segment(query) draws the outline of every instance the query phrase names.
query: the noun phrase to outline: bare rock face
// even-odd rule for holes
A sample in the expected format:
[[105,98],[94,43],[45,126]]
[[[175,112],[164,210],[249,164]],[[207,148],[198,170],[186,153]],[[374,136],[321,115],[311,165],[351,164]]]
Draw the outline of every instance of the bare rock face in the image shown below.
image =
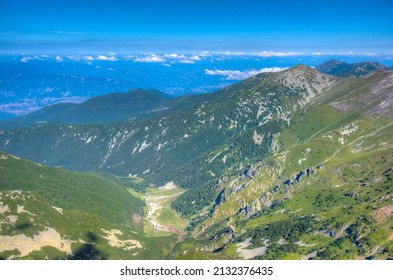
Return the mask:
[[255,170],[253,165],[249,165],[251,166],[246,170],[244,174],[246,175],[244,176],[250,179],[252,179],[257,173],[257,171]]

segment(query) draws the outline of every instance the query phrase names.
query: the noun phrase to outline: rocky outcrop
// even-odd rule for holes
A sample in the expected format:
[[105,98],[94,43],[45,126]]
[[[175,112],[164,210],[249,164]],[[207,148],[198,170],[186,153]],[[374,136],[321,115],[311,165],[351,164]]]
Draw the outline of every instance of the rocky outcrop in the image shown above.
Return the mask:
[[246,185],[244,182],[243,184],[235,186],[234,188],[233,186],[233,193],[237,193],[238,192],[246,187]]
[[353,191],[348,192],[350,193],[344,194],[344,196],[352,198],[355,198],[359,195],[357,193],[352,190]]
[[272,134],[270,137],[269,146],[270,150],[274,153],[278,152],[280,148],[279,146],[277,136],[278,138],[279,133],[275,134]]
[[215,201],[216,204],[218,205],[226,201],[226,197],[225,190],[224,188],[218,195]]
[[251,179],[257,175],[257,172],[254,166],[255,165],[250,165],[248,169],[247,170],[246,169],[244,173],[245,177]]
[[236,236],[236,232],[234,228],[230,225],[225,228],[214,234],[213,236],[209,238],[208,243],[204,248],[204,250],[210,251],[216,253],[222,250],[223,250],[226,245],[226,244],[230,243],[234,241]]
[[284,181],[283,184],[287,186],[290,186],[295,184],[299,182],[302,177],[305,176],[309,177],[316,174],[318,169],[320,169],[322,165],[318,165],[316,168],[312,168],[312,167],[299,171],[301,172],[296,173],[294,178],[290,178]]
[[247,219],[248,219],[253,215],[255,214],[255,209],[253,205],[249,205],[247,206],[246,206],[245,210]]

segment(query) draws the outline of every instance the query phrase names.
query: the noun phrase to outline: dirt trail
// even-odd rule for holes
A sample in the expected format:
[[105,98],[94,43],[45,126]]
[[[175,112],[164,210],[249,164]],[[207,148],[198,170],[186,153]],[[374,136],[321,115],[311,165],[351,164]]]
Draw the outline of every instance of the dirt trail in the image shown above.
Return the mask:
[[162,209],[162,204],[168,199],[177,195],[179,194],[175,194],[164,196],[159,196],[153,197],[149,194],[146,195],[145,201],[148,206],[149,209],[146,218],[153,226],[156,230],[167,232],[169,232],[177,235],[178,237],[178,241],[180,241],[184,240],[184,232],[172,226],[166,225],[164,225],[158,222],[155,217],[154,214],[161,209]]

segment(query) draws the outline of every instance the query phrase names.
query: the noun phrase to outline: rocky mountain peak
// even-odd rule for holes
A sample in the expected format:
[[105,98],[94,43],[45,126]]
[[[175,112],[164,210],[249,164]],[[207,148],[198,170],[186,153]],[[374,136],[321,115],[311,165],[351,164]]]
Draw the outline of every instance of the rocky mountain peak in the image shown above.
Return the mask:
[[275,77],[274,81],[283,85],[292,91],[299,91],[307,93],[309,99],[320,93],[324,90],[329,87],[337,81],[337,78],[320,72],[312,68],[305,65],[301,64],[279,73]]

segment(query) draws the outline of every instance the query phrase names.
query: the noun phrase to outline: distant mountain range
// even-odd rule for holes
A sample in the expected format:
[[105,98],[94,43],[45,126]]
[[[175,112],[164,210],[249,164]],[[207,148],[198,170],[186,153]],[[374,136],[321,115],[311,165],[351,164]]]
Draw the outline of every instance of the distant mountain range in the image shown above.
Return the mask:
[[[4,124],[0,136],[0,149],[5,150],[0,159],[1,187],[4,193],[0,201],[2,209],[11,202],[4,195],[13,190],[31,191],[46,203],[66,209],[80,209],[80,215],[92,215],[92,210],[78,208],[80,198],[74,196],[83,188],[75,180],[90,184],[83,174],[46,167],[14,158],[11,154],[40,163],[77,171],[93,172],[118,186],[129,189],[135,196],[148,202],[152,191],[161,187],[164,194],[161,199],[172,197],[172,185],[187,189],[171,203],[172,209],[177,211],[188,224],[183,233],[165,232],[159,227],[150,228],[152,213],[157,212],[168,225],[174,222],[167,210],[152,206],[149,201],[139,213],[144,228],[126,222],[120,229],[121,218],[110,226],[99,228],[92,223],[83,225],[102,241],[114,228],[128,233],[127,238],[139,241],[142,247],[128,252],[125,245],[120,246],[123,251],[115,251],[102,242],[103,252],[110,252],[112,258],[147,258],[155,250],[161,252],[156,258],[208,259],[385,259],[393,257],[392,229],[393,223],[392,185],[393,141],[393,71],[384,68],[371,70],[369,63],[360,63],[354,69],[362,68],[362,75],[351,74],[351,67],[338,71],[337,60],[315,68],[300,65],[281,72],[260,74],[213,93],[172,98],[162,92],[151,90],[136,90],[123,94],[114,94],[93,98],[81,104],[56,105]],[[46,196],[51,185],[45,184],[41,192],[39,178],[63,172],[54,189],[61,203],[56,203]],[[93,210],[96,203],[103,203],[102,216],[107,218],[110,203],[100,196],[91,204]],[[75,185],[79,187],[69,197],[65,194],[66,187]],[[64,231],[63,235],[72,241],[79,235]],[[20,256],[17,252],[0,253],[3,257]],[[140,206],[131,210],[119,209],[127,217]],[[141,202],[132,197],[124,196],[137,206]],[[146,236],[163,236],[167,239],[150,239]],[[17,231],[7,231],[7,237],[16,235]],[[154,250],[148,246],[149,242],[157,242]],[[72,258],[76,250],[65,254]],[[52,259],[56,254],[45,251]],[[43,229],[33,228],[38,235]],[[22,180],[35,182],[30,186]],[[20,234],[33,234],[22,230]],[[322,73],[319,68],[332,73]],[[112,194],[121,194],[120,189]],[[21,257],[35,257],[29,254]]]
[[357,76],[355,77],[363,76],[373,71],[380,70],[385,70],[389,68],[387,66],[377,62],[366,62],[354,63],[350,64],[334,59],[333,59],[321,64],[316,67],[317,70],[323,73],[344,77],[351,76]]

